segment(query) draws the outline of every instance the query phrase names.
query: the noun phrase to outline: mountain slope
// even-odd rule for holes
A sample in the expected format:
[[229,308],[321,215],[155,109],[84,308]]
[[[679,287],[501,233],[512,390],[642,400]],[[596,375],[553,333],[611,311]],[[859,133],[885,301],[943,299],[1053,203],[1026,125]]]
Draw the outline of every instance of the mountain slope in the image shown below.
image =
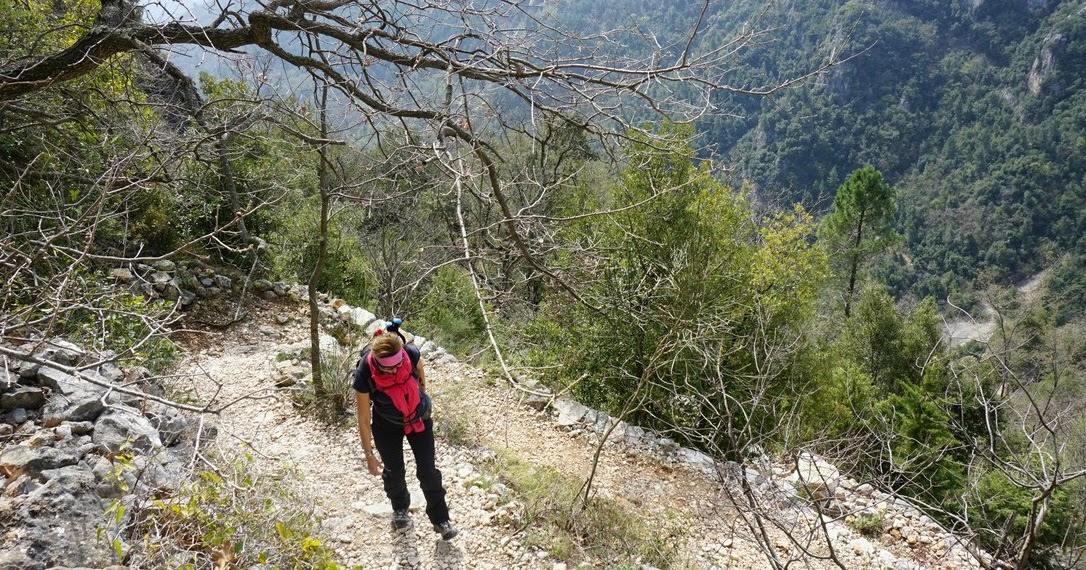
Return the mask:
[[[1055,261],[1060,253],[1082,248],[1080,232],[1070,229],[1083,226],[1086,99],[1083,94],[1086,53],[1086,17],[1081,1],[1044,3],[981,2],[969,10],[955,3],[852,2],[831,10],[819,3],[804,4],[807,17],[796,19],[797,34],[822,41],[845,36],[841,50],[857,55],[825,78],[771,100],[754,115],[756,122],[734,140],[716,137],[741,165],[740,172],[768,194],[803,201],[807,206],[822,209],[846,175],[865,163],[875,164],[902,193],[899,223],[914,264],[899,264],[887,272],[898,291],[941,298],[984,274],[1001,281],[1018,281]],[[796,54],[781,48],[776,56],[791,60],[818,51],[818,44],[800,41]]]
[[[735,169],[734,183],[751,182],[764,202],[785,207],[799,201],[813,211],[824,212],[849,172],[873,163],[902,194],[898,226],[905,235],[910,264],[900,259],[882,270],[898,293],[943,298],[982,277],[1008,283],[1021,280],[1055,262],[1062,253],[1086,248],[1078,229],[1086,225],[1086,8],[1082,0],[961,2],[857,0],[847,2],[817,1],[768,5],[762,2],[708,3],[695,48],[704,52],[722,46],[745,28],[765,31],[739,53],[731,84],[754,88],[769,86],[814,69],[835,57],[848,60],[812,80],[764,99],[721,95],[716,104],[735,110],[734,116],[709,118],[698,125],[707,142]],[[630,23],[638,33],[630,33],[624,48],[633,51],[659,45],[664,57],[685,45],[683,35],[697,23],[702,5],[696,2],[679,9],[666,3],[599,3],[575,1],[560,16],[573,28],[595,31]]]

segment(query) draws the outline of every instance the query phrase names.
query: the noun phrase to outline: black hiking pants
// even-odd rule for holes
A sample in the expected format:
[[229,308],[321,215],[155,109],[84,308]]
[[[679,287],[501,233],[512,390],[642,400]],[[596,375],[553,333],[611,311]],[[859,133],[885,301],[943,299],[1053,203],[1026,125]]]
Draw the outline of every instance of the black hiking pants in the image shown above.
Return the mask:
[[403,440],[406,438],[414,456],[416,467],[416,474],[426,501],[426,513],[431,523],[439,524],[450,520],[449,510],[446,502],[441,473],[435,466],[435,444],[432,419],[424,420],[425,431],[405,435],[403,426],[394,424],[375,418],[372,424],[372,434],[376,448],[384,465],[382,476],[385,493],[390,500],[394,510],[404,510],[409,508],[411,499],[406,483]]

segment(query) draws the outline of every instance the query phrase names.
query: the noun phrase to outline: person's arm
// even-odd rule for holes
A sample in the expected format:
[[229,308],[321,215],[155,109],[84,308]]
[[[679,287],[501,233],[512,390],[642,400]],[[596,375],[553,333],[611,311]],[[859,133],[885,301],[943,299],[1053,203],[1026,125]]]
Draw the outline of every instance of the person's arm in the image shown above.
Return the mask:
[[418,380],[419,386],[422,391],[426,391],[426,376],[425,371],[421,357],[415,365],[415,370]]
[[383,466],[374,452],[372,444],[371,423],[370,398],[369,394],[355,391],[356,407],[356,415],[358,422],[358,427],[367,466],[367,469],[371,475],[377,476],[381,474]]

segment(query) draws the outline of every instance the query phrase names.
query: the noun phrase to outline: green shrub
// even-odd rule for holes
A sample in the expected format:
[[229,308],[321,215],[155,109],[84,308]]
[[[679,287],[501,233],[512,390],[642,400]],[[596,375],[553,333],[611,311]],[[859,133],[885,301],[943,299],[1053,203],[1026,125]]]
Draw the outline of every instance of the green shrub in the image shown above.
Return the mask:
[[335,348],[321,353],[323,378],[326,401],[321,404],[321,408],[336,415],[333,419],[338,419],[343,411],[353,406],[353,392],[352,388],[353,372],[358,359],[358,353],[349,347],[338,345]]
[[800,407],[803,439],[811,441],[828,438],[838,438],[856,429],[860,420],[869,419],[875,391],[871,377],[856,363],[848,359],[835,359],[828,351],[806,357],[803,362],[804,373],[811,377],[811,396],[802,399]]
[[88,350],[97,351],[110,351],[119,355],[122,362],[143,365],[157,374],[168,370],[181,356],[180,349],[165,335],[170,331],[166,326],[178,319],[179,315],[173,303],[162,300],[146,300],[123,289],[102,282],[100,276],[76,271],[70,282],[69,298],[81,299],[79,303],[70,302],[60,310],[46,308],[41,311],[41,318],[51,315],[50,328],[54,335],[67,338]]
[[[338,345],[329,350],[322,350],[321,357],[323,390],[319,394],[312,381],[297,384],[292,395],[295,406],[312,412],[319,418],[328,422],[338,422],[344,419],[344,412],[353,405],[353,391],[351,387],[354,367],[358,358],[358,353],[350,348]],[[291,353],[279,353],[276,357],[276,361],[295,360],[310,362],[309,352],[307,348]]]
[[428,284],[426,291],[419,305],[421,309],[414,320],[419,324],[419,330],[426,330],[433,340],[454,354],[463,355],[486,344],[486,325],[469,274],[457,266],[447,265],[437,270]]
[[[129,351],[130,356],[123,360],[138,363],[156,373],[167,371],[181,356],[180,349],[167,337],[155,334],[151,324],[143,316],[151,316],[160,321],[173,317],[174,308],[172,303],[160,300],[146,301],[141,298],[125,293],[109,298],[98,324],[106,332],[101,343],[101,348],[119,353]],[[82,334],[76,333],[75,338],[90,341],[82,338]]]
[[881,536],[885,529],[885,518],[884,513],[876,511],[869,513],[861,513],[850,518],[848,521],[849,526],[867,538],[875,539]]
[[[1004,540],[1023,537],[1029,523],[1035,491],[1014,482],[1001,471],[993,470],[981,475],[975,483],[976,509],[973,527],[980,530],[978,536],[982,545],[993,551],[1004,545]],[[1076,517],[1081,517],[1081,496],[1076,504],[1073,492],[1066,488],[1059,488],[1052,494],[1044,520],[1037,532],[1035,547],[1037,552],[1030,568],[1049,568],[1052,560],[1059,557],[1062,543],[1069,529],[1082,524]]]
[[948,512],[956,512],[960,507],[959,496],[965,483],[966,467],[961,457],[963,452],[962,445],[950,427],[950,418],[945,410],[945,401],[938,394],[933,395],[920,386],[904,385],[900,394],[891,395],[876,405],[880,432],[884,441],[888,441],[889,454],[871,467],[889,477],[892,485],[907,496],[920,498],[929,504],[939,505]]
[[311,503],[297,496],[297,475],[287,470],[265,473],[257,472],[251,463],[251,456],[246,455],[220,471],[199,471],[192,484],[173,495],[154,500],[139,513],[128,538],[135,550],[127,554],[129,566],[149,568],[247,568],[260,563],[270,568],[305,570],[340,570],[344,567],[333,561],[333,554],[318,537],[319,522],[311,511]]
[[[284,200],[274,213],[274,231],[269,234],[268,241],[275,246],[269,249],[268,262],[274,278],[307,284],[317,260],[319,244],[320,212],[319,195]],[[343,210],[329,220],[327,252],[322,272],[316,289],[340,297],[355,306],[371,306],[375,283],[375,278],[362,243],[353,229],[361,223],[351,210]]]
[[170,199],[166,189],[156,189],[152,188],[140,196],[130,224],[130,238],[139,241],[145,248],[145,252],[150,255],[161,255],[169,252],[176,248],[180,237],[180,229],[177,225],[179,205]]

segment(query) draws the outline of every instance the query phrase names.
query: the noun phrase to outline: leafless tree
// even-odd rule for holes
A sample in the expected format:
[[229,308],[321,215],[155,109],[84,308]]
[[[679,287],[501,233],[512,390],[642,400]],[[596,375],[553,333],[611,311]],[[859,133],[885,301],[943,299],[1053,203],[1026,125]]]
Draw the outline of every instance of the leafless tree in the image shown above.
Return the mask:
[[[65,255],[73,268],[93,258],[120,264],[152,260],[132,253],[104,257],[92,248],[58,245],[85,234],[91,240],[106,220],[123,218],[107,200],[118,192],[176,176],[173,162],[206,157],[216,167],[230,210],[206,237],[228,247],[223,232],[238,232],[240,248],[255,247],[244,219],[265,201],[244,199],[233,178],[229,148],[256,127],[282,129],[311,145],[329,142],[267,108],[288,97],[263,97],[262,91],[274,90],[266,62],[275,61],[290,73],[311,80],[352,111],[357,124],[341,141],[354,135],[388,159],[373,169],[394,178],[403,170],[445,161],[442,171],[469,183],[460,187],[478,215],[465,220],[468,248],[502,250],[499,278],[484,280],[506,290],[547,277],[567,289],[570,285],[545,262],[554,245],[554,226],[563,222],[547,210],[545,196],[565,174],[555,167],[525,170],[508,167],[495,139],[517,137],[541,146],[552,133],[574,129],[596,139],[600,150],[616,149],[613,140],[638,132],[651,141],[653,131],[630,121],[631,110],[647,111],[680,123],[728,111],[726,95],[766,96],[840,63],[839,54],[805,73],[760,86],[736,83],[739,53],[768,32],[757,23],[735,31],[724,45],[705,47],[699,44],[710,2],[703,2],[680,39],[643,50],[616,50],[612,37],[632,37],[641,33],[620,23],[600,34],[578,34],[559,25],[545,3],[509,0],[478,4],[431,1],[293,0],[217,2],[211,15],[197,17],[182,5],[106,0],[92,19],[66,30],[72,41],[41,42],[41,48],[0,56],[0,114],[40,122],[40,112],[31,109],[40,98],[53,97],[107,69],[121,69],[135,60],[172,78],[184,95],[171,107],[202,126],[182,142],[175,132],[156,132],[161,139],[139,144],[119,163],[106,162],[87,178],[102,188],[73,217],[61,199],[51,212],[17,211],[8,218],[24,220],[30,215],[66,221],[37,237],[33,227],[18,230],[26,239],[5,249],[6,294],[41,285],[56,293],[55,310],[75,301],[64,296],[73,273],[60,271],[41,284],[33,265],[44,256]],[[199,99],[193,84],[171,62],[180,49],[201,50],[251,63],[257,89],[247,110],[218,118]],[[41,172],[32,165],[9,169],[7,203],[19,196],[22,183]],[[396,191],[378,195],[358,182],[342,193],[357,200],[396,200]],[[10,314],[4,335],[41,317]],[[450,253],[460,249],[459,236],[450,232]]]
[[1014,503],[994,504],[972,484],[973,494],[963,498],[967,508],[960,516],[960,525],[992,548],[991,568],[1019,570],[1036,567],[1035,562],[1042,557],[1051,568],[1080,568],[1086,551],[1086,513],[1081,509],[1086,492],[1086,434],[1082,422],[1081,386],[1086,379],[1081,340],[1081,324],[1072,323],[1059,328],[1022,317],[1021,312],[1031,310],[1028,303],[1017,311],[1000,308],[1008,301],[989,295],[988,304],[996,330],[983,351],[958,361],[953,373],[962,395],[970,398],[980,412],[984,430],[961,430],[974,436],[966,443],[975,453],[972,478],[997,481],[1005,495],[1016,495],[1029,506],[1024,511],[1014,508]]
[[[387,124],[413,125],[402,132],[422,132],[411,140],[421,151],[445,135],[469,143],[485,173],[498,175],[494,150],[484,139],[495,130],[535,132],[548,116],[573,123],[601,137],[635,127],[621,113],[632,102],[682,121],[714,114],[723,93],[768,95],[808,76],[784,79],[771,86],[734,86],[736,53],[765,32],[755,28],[740,30],[728,44],[698,51],[693,47],[704,22],[692,21],[685,40],[636,54],[622,54],[611,48],[608,37],[628,31],[581,37],[544,18],[546,11],[527,2],[505,1],[479,6],[442,3],[277,0],[272,2],[226,3],[211,23],[196,23],[182,16],[157,23],[144,23],[130,1],[105,2],[95,24],[67,49],[11,62],[0,73],[0,101],[12,101],[83,76],[116,56],[191,46],[227,53],[248,49],[266,53],[299,70],[305,70],[344,96],[377,133],[387,132]],[[496,180],[490,197],[501,209],[510,238],[525,257],[532,252],[517,226],[502,184]],[[837,60],[810,72],[819,73]]]

